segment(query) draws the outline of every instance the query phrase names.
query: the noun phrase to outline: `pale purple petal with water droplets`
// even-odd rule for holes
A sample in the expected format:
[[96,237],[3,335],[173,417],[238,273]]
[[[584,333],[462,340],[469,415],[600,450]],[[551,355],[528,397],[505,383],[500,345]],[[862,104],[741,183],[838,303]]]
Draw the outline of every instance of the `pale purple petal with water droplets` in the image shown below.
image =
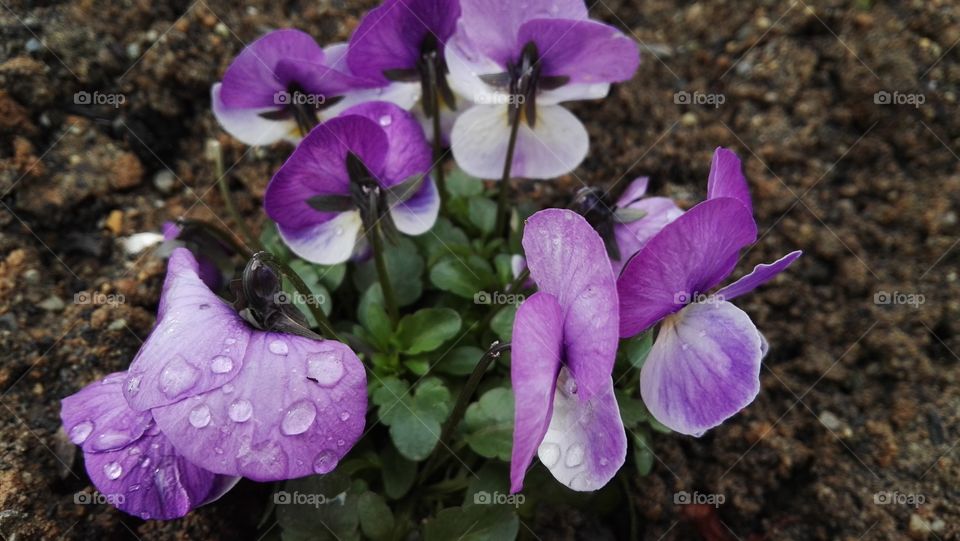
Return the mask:
[[656,419],[673,430],[688,435],[698,436],[721,423],[752,402],[759,391],[759,376],[764,341],[747,314],[729,302],[691,303],[664,321],[640,374],[641,392],[645,404]]
[[626,435],[615,396],[612,378],[608,376],[605,387],[589,399],[583,397],[571,374],[564,367],[558,378],[550,423],[538,450],[538,455],[541,461],[558,481],[576,491],[592,491],[600,489],[609,482],[624,463],[627,449]]
[[160,427],[180,452],[195,464],[218,473],[241,476],[260,481],[287,479],[330,472],[361,436],[365,421],[367,401],[365,372],[362,363],[347,346],[332,340],[318,341],[287,334],[255,332],[248,347],[242,370],[233,381],[219,388],[155,410],[154,415]]
[[[124,373],[116,373],[86,387],[78,393],[64,399],[61,415],[65,428],[74,443],[83,444],[86,470],[104,501],[126,512],[144,519],[170,519],[182,517],[192,509],[221,495],[232,486],[236,479],[221,476],[197,467],[180,456],[167,439],[158,429],[149,412],[141,413],[130,409],[122,393]],[[122,434],[133,437],[112,440],[116,444],[99,448],[96,444],[102,434]]]
[[739,250],[756,240],[756,225],[750,213],[739,200],[728,198],[717,198],[700,203],[666,226],[644,246],[642,250],[627,263],[617,282],[620,305],[620,337],[631,337],[648,328],[668,314],[678,311],[695,295],[704,294],[730,274],[735,266]]
[[583,217],[573,211],[562,209],[545,209],[534,214],[526,222],[522,243],[532,277],[540,291],[552,294],[564,311],[564,360],[576,379],[583,397],[588,399],[605,388],[613,367],[618,343],[618,303],[615,279],[603,241]]
[[735,199],[745,205],[752,215],[752,206],[748,183],[742,171],[741,161],[734,152],[719,146],[714,153],[708,178],[707,199],[722,197],[727,197]]
[[88,385],[78,392],[62,400],[61,413],[64,429],[71,441],[88,452],[92,451],[101,452],[121,448],[140,438],[154,420],[150,413],[131,410],[125,402],[119,408],[116,400],[118,396],[122,398],[122,390],[126,373],[119,372],[110,375],[100,381]]
[[792,252],[769,264],[759,264],[748,274],[740,278],[735,282],[724,287],[717,292],[718,296],[728,301],[752,291],[761,285],[772,279],[785,270],[798,258],[802,255],[802,251],[798,250]]
[[552,414],[554,393],[557,375],[562,361],[563,335],[563,310],[554,297],[548,293],[538,292],[526,299],[518,308],[514,323],[511,348],[511,382],[515,398],[515,417],[511,463],[511,493],[520,492],[525,474],[547,430]]
[[161,295],[157,324],[131,364],[123,390],[124,395],[132,408],[141,411],[167,404],[219,387],[233,379],[240,371],[251,330],[230,305],[213,293],[198,275],[198,263],[186,248],[176,248],[170,256],[167,274]]

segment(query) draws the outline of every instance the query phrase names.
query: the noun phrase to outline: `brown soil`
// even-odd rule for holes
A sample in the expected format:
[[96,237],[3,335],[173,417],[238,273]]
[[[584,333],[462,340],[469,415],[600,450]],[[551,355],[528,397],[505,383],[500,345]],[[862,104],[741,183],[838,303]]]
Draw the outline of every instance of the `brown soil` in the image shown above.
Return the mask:
[[[742,271],[799,247],[807,253],[785,276],[739,302],[771,342],[758,400],[731,422],[700,439],[659,436],[653,474],[633,480],[633,501],[643,539],[959,539],[960,529],[958,439],[960,435],[960,285],[957,281],[960,190],[960,122],[956,106],[960,64],[960,5],[944,0],[897,2],[813,0],[688,2],[603,0],[591,8],[594,16],[632,31],[643,44],[644,61],[633,82],[615,88],[609,100],[574,106],[593,136],[592,153],[575,174],[555,183],[530,186],[529,194],[542,200],[562,201],[583,183],[619,186],[641,174],[651,175],[653,190],[691,204],[702,198],[712,149],[723,144],[744,157],[763,237],[741,262]],[[289,149],[247,149],[219,131],[209,111],[209,88],[244,44],[274,27],[298,26],[325,43],[345,39],[371,1],[345,7],[342,2],[220,2],[9,2],[0,15],[0,289],[0,538],[167,539],[247,538],[255,531],[267,487],[245,482],[223,500],[180,521],[143,523],[103,505],[75,505],[74,493],[89,486],[76,451],[59,431],[58,400],[97,378],[126,367],[152,325],[164,263],[149,253],[128,256],[118,239],[183,215],[208,220],[226,219],[204,148],[209,138],[221,141],[240,210],[259,226],[262,189]],[[574,508],[547,511],[529,528],[543,539],[612,537],[606,525]],[[678,490],[724,495],[719,509],[673,505]],[[75,91],[123,94],[126,103],[93,107],[74,104]],[[74,303],[77,292],[120,293],[126,301],[117,307]],[[723,95],[720,106],[674,103],[678,91]],[[922,106],[874,103],[877,91],[924,97]],[[922,506],[874,503],[878,491],[923,498]],[[874,302],[881,291],[925,297],[917,306]]]

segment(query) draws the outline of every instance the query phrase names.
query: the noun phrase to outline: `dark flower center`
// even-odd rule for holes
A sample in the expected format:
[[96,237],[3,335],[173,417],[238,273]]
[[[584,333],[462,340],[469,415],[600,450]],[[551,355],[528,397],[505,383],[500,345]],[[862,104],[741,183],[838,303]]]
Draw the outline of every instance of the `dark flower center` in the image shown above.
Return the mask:
[[385,70],[383,74],[390,81],[410,82],[421,81],[423,111],[428,118],[432,117],[435,111],[439,111],[439,104],[441,100],[451,110],[456,110],[456,99],[448,84],[446,76],[449,71],[443,55],[443,45],[433,32],[428,31],[420,44],[419,56],[414,67],[410,68],[398,68]]
[[531,41],[524,45],[517,60],[508,63],[506,72],[491,74],[479,76],[483,81],[490,85],[507,91],[509,112],[508,121],[512,124],[520,113],[530,127],[534,129],[536,122],[536,97],[540,89],[549,90],[558,88],[570,81],[568,76],[550,76],[541,74],[542,64],[537,45]]
[[302,137],[319,123],[318,113],[341,100],[343,96],[328,96],[321,94],[307,92],[298,82],[291,82],[284,91],[277,92],[274,96],[274,103],[282,108],[277,110],[260,113],[261,117],[271,120],[282,120],[293,119],[296,123]]

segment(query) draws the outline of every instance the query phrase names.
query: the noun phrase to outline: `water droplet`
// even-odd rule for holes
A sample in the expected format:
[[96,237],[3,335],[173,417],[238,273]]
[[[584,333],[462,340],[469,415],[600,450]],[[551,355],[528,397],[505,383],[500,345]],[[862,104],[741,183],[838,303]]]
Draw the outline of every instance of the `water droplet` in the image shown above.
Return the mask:
[[177,356],[166,365],[160,375],[159,380],[160,388],[163,393],[171,398],[181,394],[190,389],[195,385],[199,374],[198,370],[187,363],[183,357]]
[[97,436],[91,445],[92,450],[100,452],[107,451],[120,448],[130,443],[133,439],[132,435],[126,432],[111,430],[102,433]]
[[269,345],[269,350],[273,353],[279,355],[287,355],[289,350],[287,343],[281,340],[273,340]]
[[138,447],[134,446],[129,448],[128,453],[129,455],[134,456],[141,454],[142,450]]
[[340,413],[339,417],[341,421],[346,422],[350,417],[350,413],[345,411]]
[[384,127],[390,126],[392,123],[392,117],[389,115],[384,115],[379,118],[379,124]]
[[302,400],[289,407],[281,423],[281,432],[286,435],[296,435],[301,434],[307,431],[313,423],[316,417],[316,409],[310,401]]
[[210,308],[210,305],[206,303],[202,303],[204,304],[201,304],[197,307],[201,310],[205,310]]
[[221,389],[224,394],[229,394],[233,392],[234,388],[235,387],[231,384],[229,383],[224,385]]
[[104,465],[103,470],[105,475],[111,480],[116,480],[122,475],[123,471],[122,467],[119,463],[115,462],[111,462]]
[[150,457],[144,457],[140,464],[140,467],[146,469],[144,468],[148,468],[151,462],[151,461]]
[[335,235],[337,236],[341,236],[344,234],[344,230],[343,228],[338,226],[338,227],[335,228]]
[[205,404],[201,404],[190,411],[188,418],[191,425],[196,428],[203,428],[210,424],[211,418],[210,408]]
[[563,383],[563,388],[566,393],[572,395],[577,393],[577,383],[572,377],[568,377]]
[[317,455],[313,463],[313,471],[318,474],[326,474],[332,471],[337,466],[338,460],[337,456],[332,451],[324,450]]
[[600,460],[600,464],[601,466],[605,466],[608,465],[609,462],[607,458],[601,458]]
[[72,442],[77,445],[84,443],[94,429],[93,423],[89,421],[85,421],[80,423],[79,423],[72,428],[69,433],[69,437]]
[[326,387],[330,387],[338,383],[344,377],[344,367],[342,361],[342,352],[331,350],[311,355],[307,360],[307,368],[306,375],[321,386]]
[[226,356],[221,355],[213,358],[210,365],[211,371],[217,374],[223,374],[231,371],[233,367],[233,360]]
[[558,445],[553,443],[542,443],[538,450],[538,455],[542,463],[549,468],[554,466],[558,461],[560,457],[560,449]]
[[236,343],[236,339],[232,338],[228,338],[223,342],[227,345],[232,345]]
[[707,332],[705,330],[701,330],[698,334],[699,337],[703,338],[707,336]]
[[689,345],[688,343],[683,343],[681,346],[682,350],[686,351],[687,350],[688,350],[690,346]]
[[215,446],[214,450],[216,454],[221,454],[221,456],[224,452],[222,448],[216,447]]
[[138,484],[134,484],[129,487],[128,492],[135,492],[139,490],[140,489],[140,485]]
[[578,466],[583,463],[585,453],[582,445],[578,443],[573,443],[567,450],[565,457],[565,465],[572,468]]
[[344,439],[338,439],[337,444],[337,445],[341,447],[345,445],[345,443],[346,443]]
[[247,399],[238,399],[231,404],[228,409],[228,415],[231,420],[235,422],[241,423],[249,420],[252,415],[252,405]]
[[133,376],[128,380],[126,389],[128,393],[133,394],[137,393],[139,391],[140,383],[143,376],[137,375]]

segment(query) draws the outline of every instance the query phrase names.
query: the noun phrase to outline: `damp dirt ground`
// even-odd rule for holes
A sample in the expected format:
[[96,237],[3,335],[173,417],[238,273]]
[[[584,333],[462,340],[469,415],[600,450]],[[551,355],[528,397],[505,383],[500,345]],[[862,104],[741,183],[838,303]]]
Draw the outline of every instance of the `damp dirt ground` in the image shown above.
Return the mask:
[[[631,82],[615,86],[608,100],[573,105],[592,135],[591,154],[574,173],[555,182],[525,184],[523,194],[542,202],[565,202],[584,182],[618,189],[638,175],[650,176],[652,191],[691,205],[703,197],[711,153],[716,146],[731,147],[743,157],[762,237],[740,262],[740,272],[798,248],[806,255],[782,277],[739,302],[770,341],[758,399],[736,418],[699,439],[660,436],[653,445],[657,458],[651,475],[630,479],[631,500],[641,540],[960,539],[960,369],[960,223],[960,116],[956,113],[960,63],[960,4],[948,1],[739,1],[695,2],[602,0],[591,6],[591,15],[630,32],[641,44],[643,63]],[[121,239],[181,216],[228,222],[205,148],[211,138],[221,143],[238,207],[254,229],[263,221],[259,205],[267,181],[289,148],[248,149],[219,130],[210,112],[209,89],[243,45],[273,28],[295,25],[326,43],[345,39],[371,3],[299,2],[7,1],[0,10],[0,471],[0,536],[6,539],[244,539],[254,533],[268,489],[246,481],[219,503],[169,523],[139,521],[103,505],[76,505],[74,495],[90,486],[75,449],[58,430],[59,399],[130,362],[154,321],[164,262],[150,253],[128,254]],[[545,539],[623,539],[622,531],[578,508],[545,509],[524,534]],[[723,496],[719,507],[675,505],[675,492]],[[97,293],[123,304],[83,303]],[[80,91],[89,92],[94,105],[77,104]]]

